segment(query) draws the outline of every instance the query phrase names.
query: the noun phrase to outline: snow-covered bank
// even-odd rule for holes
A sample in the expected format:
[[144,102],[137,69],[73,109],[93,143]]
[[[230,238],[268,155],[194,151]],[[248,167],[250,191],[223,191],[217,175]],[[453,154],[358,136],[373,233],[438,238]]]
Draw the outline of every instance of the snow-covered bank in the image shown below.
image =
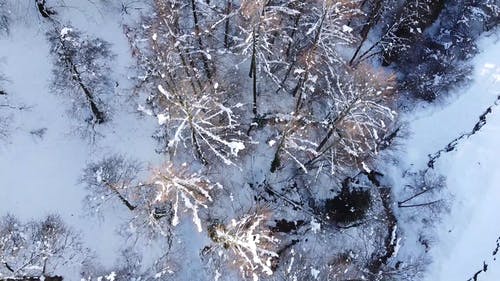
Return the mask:
[[[486,118],[486,124],[476,133],[461,140],[454,151],[443,153],[436,161],[435,170],[446,177],[449,191],[454,197],[450,215],[446,214],[442,222],[438,226],[438,241],[430,251],[433,261],[428,271],[427,281],[445,281],[466,280],[472,277],[475,272],[483,268],[483,260],[489,265],[486,273],[481,273],[478,280],[500,280],[500,265],[493,261],[492,252],[495,248],[497,239],[500,235],[500,225],[497,218],[500,213],[500,150],[498,145],[500,141],[500,108],[493,106],[492,111]],[[402,168],[425,169],[429,160],[428,155],[443,149],[449,142],[463,134],[471,132],[479,118],[489,106],[494,105],[500,92],[500,48],[499,33],[484,37],[479,44],[482,51],[474,60],[475,69],[471,85],[457,91],[443,106],[431,106],[409,117],[411,136],[405,144],[406,151],[403,158]]]

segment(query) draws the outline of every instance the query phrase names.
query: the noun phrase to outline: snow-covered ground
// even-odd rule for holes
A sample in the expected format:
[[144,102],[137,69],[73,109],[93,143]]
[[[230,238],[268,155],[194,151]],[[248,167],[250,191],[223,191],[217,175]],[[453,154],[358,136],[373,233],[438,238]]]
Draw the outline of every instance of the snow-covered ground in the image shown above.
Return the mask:
[[[433,260],[427,275],[427,281],[445,281],[466,280],[472,277],[475,272],[483,268],[483,261],[489,265],[486,273],[480,273],[478,280],[489,281],[500,280],[500,264],[493,261],[492,253],[496,246],[496,240],[500,235],[500,113],[500,108],[493,106],[491,113],[486,117],[487,121],[480,131],[460,142],[454,151],[442,154],[435,164],[435,171],[446,176],[449,191],[454,197],[450,214],[445,215],[442,222],[438,224],[438,241],[430,252]],[[466,87],[460,88],[442,105],[432,105],[408,117],[410,124],[410,137],[404,144],[403,168],[413,165],[413,169],[424,169],[429,159],[427,155],[437,152],[461,134],[470,132],[488,107],[495,104],[500,93],[500,43],[499,32],[481,39],[479,46],[482,51],[474,60],[475,69],[472,83]]]
[[[0,37],[0,71],[7,79],[1,84],[8,94],[6,102],[15,107],[26,106],[24,110],[5,109],[11,115],[10,136],[0,143],[0,216],[11,212],[22,220],[39,219],[48,214],[59,214],[66,223],[83,234],[85,246],[95,251],[99,261],[108,267],[114,263],[119,249],[124,245],[117,233],[118,226],[128,220],[126,211],[119,207],[112,207],[99,219],[83,215],[88,212],[82,203],[87,191],[78,183],[86,164],[113,153],[122,153],[128,157],[142,161],[145,167],[150,163],[161,163],[161,156],[155,153],[155,141],[151,138],[156,121],[138,115],[132,103],[125,94],[129,85],[127,75],[131,60],[127,42],[122,30],[120,14],[103,10],[84,1],[66,1],[67,7],[58,9],[63,21],[112,43],[112,51],[117,55],[111,76],[120,84],[115,90],[113,118],[110,125],[105,125],[98,130],[99,134],[93,143],[89,137],[83,138],[75,132],[78,126],[84,124],[83,120],[76,120],[69,116],[68,111],[71,107],[70,98],[56,95],[49,90],[52,72],[51,58],[45,32],[51,29],[51,23],[41,18],[32,3],[26,1],[14,10],[15,15],[24,14],[29,21],[17,16],[11,26],[10,35]],[[38,137],[34,132],[44,128],[44,134]],[[78,280],[80,276],[72,276],[67,280]]]
[[[0,72],[9,80],[1,85],[8,93],[8,102],[13,106],[26,106],[24,110],[8,109],[12,115],[11,133],[5,142],[0,142],[0,215],[12,213],[24,220],[41,217],[50,213],[58,213],[70,225],[83,234],[85,245],[96,251],[98,260],[105,265],[112,265],[123,242],[116,232],[119,225],[127,221],[129,215],[119,206],[111,206],[100,220],[84,215],[85,209],[82,202],[87,193],[78,181],[86,164],[113,152],[122,153],[147,163],[161,163],[161,157],[154,152],[155,144],[151,137],[156,121],[146,117],[139,118],[124,93],[130,85],[127,80],[128,66],[132,63],[127,44],[120,25],[124,19],[110,6],[108,12],[81,0],[65,1],[67,7],[59,9],[62,23],[68,22],[112,43],[112,51],[117,54],[112,76],[120,84],[116,89],[116,109],[112,125],[103,128],[99,137],[92,143],[71,132],[79,121],[68,117],[67,111],[70,107],[69,99],[54,94],[48,89],[52,68],[49,49],[45,34],[50,26],[40,18],[32,5],[21,6],[13,12],[26,16],[14,22],[9,36],[0,38]],[[480,280],[500,281],[500,265],[493,261],[492,252],[500,235],[500,203],[500,108],[494,107],[492,113],[487,116],[487,123],[480,131],[459,143],[455,151],[443,154],[436,162],[436,171],[446,176],[449,190],[455,196],[451,212],[438,227],[439,241],[430,252],[434,260],[427,274],[427,281],[445,281],[466,280],[483,267],[483,261],[489,265],[487,272],[480,274]],[[496,101],[500,91],[500,41],[498,33],[482,39],[480,43],[481,53],[473,60],[476,67],[473,84],[459,90],[442,105],[428,107],[408,116],[411,135],[404,145],[403,161],[400,168],[404,170],[412,165],[413,169],[425,168],[429,154],[441,149],[457,136],[471,131],[481,114]],[[196,243],[186,242],[187,255],[196,256],[205,241],[198,238]],[[68,280],[77,280],[76,271],[68,274]],[[42,138],[33,133],[40,129],[45,129]],[[182,232],[193,232],[192,228]]]

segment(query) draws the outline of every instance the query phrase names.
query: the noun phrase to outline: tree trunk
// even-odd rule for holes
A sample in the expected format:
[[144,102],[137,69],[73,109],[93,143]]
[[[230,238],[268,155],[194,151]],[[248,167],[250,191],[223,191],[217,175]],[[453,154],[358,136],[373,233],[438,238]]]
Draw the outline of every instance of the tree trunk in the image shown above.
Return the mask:
[[78,84],[80,88],[83,92],[90,107],[90,109],[94,118],[95,123],[100,124],[105,122],[105,116],[104,112],[100,111],[96,103],[93,95],[91,92],[83,82],[81,78],[81,76],[76,66],[70,57],[66,56],[66,60],[70,67],[71,73],[72,71],[72,77],[74,81]]
[[67,54],[63,40],[60,39],[61,46],[65,52],[63,55],[63,58],[70,69],[72,79],[75,81],[83,92],[88,103],[93,116],[94,122],[98,124],[104,123],[106,118],[105,113],[101,111],[98,107],[94,97],[92,93],[84,83],[82,80],[81,75],[77,68],[77,67],[73,61],[72,57]]
[[[229,49],[229,34],[230,24],[229,17],[226,20],[225,24],[224,41],[224,45],[226,49]],[[232,8],[232,0],[227,0],[226,11],[226,16],[229,16]]]
[[21,276],[17,277],[14,277],[0,278],[0,281],[43,281],[41,280],[48,281],[63,281],[63,277],[59,276]]
[[[197,37],[199,48],[200,50],[204,51],[204,45],[202,41],[201,34],[201,30],[199,26],[199,22],[197,10],[196,5],[196,0],[191,0],[193,19],[194,20],[195,36]],[[212,73],[212,72],[207,59],[204,53],[202,51],[201,56],[201,58],[204,66],[205,72],[210,83],[211,83]]]
[[193,129],[192,123],[191,125],[191,135],[192,141],[194,148],[196,154],[199,159],[202,163],[203,165],[207,165],[208,163],[208,162],[203,155],[202,151],[197,138],[195,129]]
[[50,9],[45,6],[46,2],[45,0],[35,0],[38,10],[42,17],[46,18],[50,18],[51,15],[55,15],[56,13],[56,12]]
[[118,190],[116,187],[109,183],[106,183],[106,185],[109,189],[113,191],[113,192],[120,200],[130,211],[134,211],[136,208],[136,206],[132,205]]
[[376,1],[373,8],[372,8],[368,19],[360,33],[361,37],[361,40],[357,48],[350,61],[349,60],[349,65],[352,65],[354,61],[362,47],[367,38],[368,35],[373,26],[377,23],[380,17],[380,12],[382,5],[382,0],[376,0]]
[[284,132],[282,137],[281,138],[276,150],[274,156],[273,160],[271,164],[270,172],[273,173],[281,166],[280,153],[286,139],[287,133],[289,132]]
[[256,58],[256,43],[257,45],[256,34],[255,30],[254,28],[253,35],[253,42],[252,53],[250,71],[249,76],[253,79],[252,83],[253,87],[252,86],[253,98],[253,103],[252,110],[255,117],[257,117],[257,70],[256,63],[257,65]]

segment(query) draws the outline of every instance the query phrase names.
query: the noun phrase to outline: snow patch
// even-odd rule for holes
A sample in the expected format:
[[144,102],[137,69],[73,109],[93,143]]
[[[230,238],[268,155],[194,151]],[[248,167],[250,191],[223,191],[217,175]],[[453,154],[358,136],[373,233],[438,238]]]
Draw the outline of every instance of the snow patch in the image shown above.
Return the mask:
[[67,35],[69,35],[67,34],[73,31],[73,29],[71,28],[65,27],[61,29],[60,33],[61,37],[65,37]]
[[347,33],[351,33],[353,30],[354,29],[346,25],[343,25],[342,27],[342,31]]
[[235,156],[237,156],[239,151],[244,150],[245,148],[245,144],[244,146],[243,142],[233,141],[231,143],[230,141],[227,145],[230,149],[232,154]]
[[162,94],[166,97],[168,98],[169,96],[168,92],[164,89],[162,85],[158,85],[157,87],[161,94]]
[[318,279],[318,278],[320,271],[312,267],[311,268],[311,276],[312,274],[313,278]]
[[315,233],[316,233],[321,230],[321,224],[315,220],[315,218],[313,217],[310,224],[311,226],[311,230]]
[[163,125],[167,122],[168,118],[165,114],[159,114],[157,115],[158,123],[159,125]]
[[116,275],[116,273],[114,272],[112,272],[104,278],[106,278],[106,280],[111,281],[115,281]]

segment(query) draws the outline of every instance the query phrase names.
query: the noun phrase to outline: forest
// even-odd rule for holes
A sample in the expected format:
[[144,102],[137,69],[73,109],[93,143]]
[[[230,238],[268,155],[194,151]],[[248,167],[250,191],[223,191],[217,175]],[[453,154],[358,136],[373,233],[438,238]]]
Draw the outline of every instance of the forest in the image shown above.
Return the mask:
[[[0,281],[32,281],[253,280],[305,280],[374,281],[454,280],[426,276],[436,259],[432,249],[440,245],[440,222],[454,210],[456,190],[440,161],[491,126],[490,119],[499,100],[490,100],[487,108],[463,107],[460,112],[471,111],[475,119],[457,134],[423,150],[421,164],[409,165],[403,151],[412,151],[413,120],[426,108],[443,107],[472,83],[487,83],[474,77],[483,38],[497,36],[500,19],[500,0],[22,0],[0,0],[0,171],[0,248]],[[479,257],[463,280],[486,280],[488,264]],[[496,256],[498,241],[485,241]],[[439,129],[438,116],[425,125]],[[496,83],[494,97],[500,95]]]

